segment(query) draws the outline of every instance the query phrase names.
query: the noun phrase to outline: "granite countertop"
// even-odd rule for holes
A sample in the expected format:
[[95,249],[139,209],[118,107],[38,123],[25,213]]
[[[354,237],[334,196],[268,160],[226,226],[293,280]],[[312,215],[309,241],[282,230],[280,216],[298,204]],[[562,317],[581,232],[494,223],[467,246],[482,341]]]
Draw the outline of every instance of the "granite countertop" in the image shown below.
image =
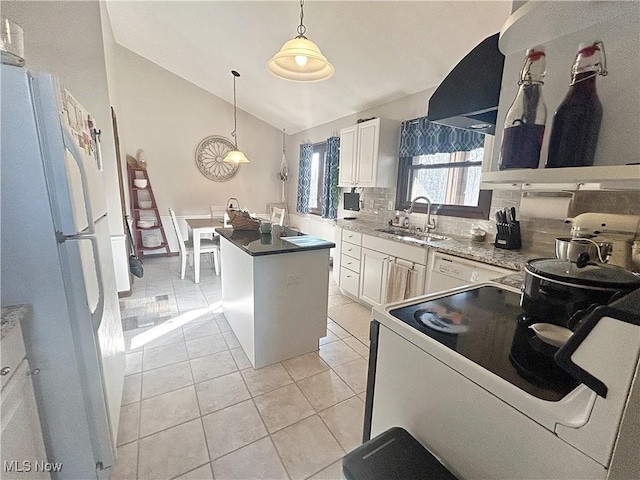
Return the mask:
[[524,271],[520,271],[510,275],[492,280],[494,282],[503,285],[520,289],[524,283],[524,279],[525,275]]
[[304,234],[298,231],[276,225],[273,225],[271,234],[262,234],[256,230],[234,230],[231,228],[216,228],[216,232],[247,253],[252,256],[258,256],[297,252],[322,249],[329,249],[335,247],[335,244],[319,238]]
[[13,329],[25,318],[31,314],[31,307],[28,305],[14,305],[16,306],[1,307],[0,332],[0,340],[1,340],[8,336]]
[[508,269],[520,271],[524,270],[525,265],[528,260],[536,258],[547,257],[547,255],[542,255],[535,252],[518,250],[507,250],[495,248],[492,242],[473,242],[468,238],[459,237],[447,234],[448,239],[428,241],[425,245],[418,244],[414,242],[401,240],[400,236],[376,231],[376,229],[389,228],[387,224],[372,223],[360,221],[337,220],[336,224],[340,227],[365,234],[400,242],[408,245],[432,249],[439,252]]

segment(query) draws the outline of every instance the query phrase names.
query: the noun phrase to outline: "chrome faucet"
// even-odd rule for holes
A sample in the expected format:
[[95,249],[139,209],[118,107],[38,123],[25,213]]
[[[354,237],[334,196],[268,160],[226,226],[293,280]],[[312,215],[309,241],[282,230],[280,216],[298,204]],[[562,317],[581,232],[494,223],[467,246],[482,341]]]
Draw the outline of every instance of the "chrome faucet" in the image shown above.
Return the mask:
[[410,208],[406,212],[410,215],[413,211],[416,201],[421,200],[425,200],[427,204],[427,216],[423,230],[423,233],[429,233],[429,231],[436,228],[435,218],[433,222],[431,220],[431,202],[429,198],[425,196],[419,196],[414,198],[411,202]]

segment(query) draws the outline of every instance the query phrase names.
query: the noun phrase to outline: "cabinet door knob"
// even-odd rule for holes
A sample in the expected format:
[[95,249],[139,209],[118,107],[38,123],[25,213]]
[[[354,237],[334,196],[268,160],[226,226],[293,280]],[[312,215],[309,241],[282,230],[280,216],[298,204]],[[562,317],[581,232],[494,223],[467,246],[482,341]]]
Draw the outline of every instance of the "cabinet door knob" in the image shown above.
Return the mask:
[[7,366],[8,367],[2,367],[4,368],[0,369],[0,375],[5,376],[9,374],[12,370],[11,367]]
[[36,368],[35,369],[27,371],[26,374],[28,376],[35,376],[39,374],[40,373],[40,369]]

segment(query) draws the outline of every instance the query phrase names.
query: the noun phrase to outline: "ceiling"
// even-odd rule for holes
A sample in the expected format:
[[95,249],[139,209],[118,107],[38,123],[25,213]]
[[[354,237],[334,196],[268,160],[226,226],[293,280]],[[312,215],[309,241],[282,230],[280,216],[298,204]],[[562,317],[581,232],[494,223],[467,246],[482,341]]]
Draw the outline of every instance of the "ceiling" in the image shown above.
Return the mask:
[[237,81],[237,107],[280,129],[284,128],[292,134],[438,85],[459,60],[481,41],[499,30],[511,11],[511,1],[481,1],[311,1],[304,4],[306,36],[317,44],[335,68],[335,75],[327,81],[305,84],[278,79],[266,70],[266,63],[285,42],[296,35],[300,10],[299,1],[114,1],[106,3],[114,35],[117,43],[228,102],[233,103],[233,68],[242,74]]

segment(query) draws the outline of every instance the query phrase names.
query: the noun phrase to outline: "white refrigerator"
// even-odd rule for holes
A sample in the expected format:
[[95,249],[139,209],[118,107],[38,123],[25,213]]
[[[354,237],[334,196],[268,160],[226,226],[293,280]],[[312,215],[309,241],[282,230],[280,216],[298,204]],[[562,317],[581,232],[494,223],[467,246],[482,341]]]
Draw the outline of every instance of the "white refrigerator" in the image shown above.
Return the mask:
[[92,119],[69,93],[60,88],[54,76],[47,74],[32,75],[24,68],[2,65],[0,83],[1,139],[0,202],[1,272],[0,283],[2,305],[31,304],[34,318],[23,328],[28,359],[32,369],[39,369],[39,374],[32,377],[49,462],[60,462],[64,465],[56,478],[108,478],[113,467],[125,367],[124,344],[108,225],[101,159]]

